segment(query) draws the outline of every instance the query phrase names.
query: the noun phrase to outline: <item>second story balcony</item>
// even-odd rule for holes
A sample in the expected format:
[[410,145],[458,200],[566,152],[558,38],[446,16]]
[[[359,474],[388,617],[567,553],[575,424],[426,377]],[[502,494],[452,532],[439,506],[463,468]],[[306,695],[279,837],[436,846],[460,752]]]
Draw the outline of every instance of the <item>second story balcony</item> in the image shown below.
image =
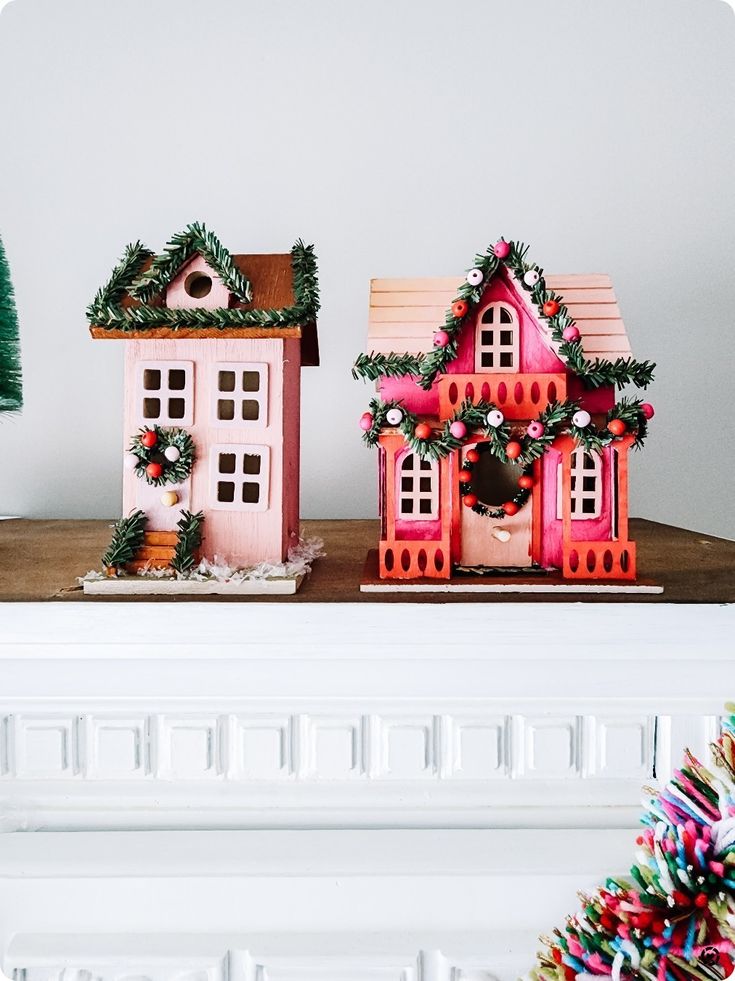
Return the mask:
[[450,418],[466,398],[476,403],[482,400],[494,403],[508,419],[533,419],[551,402],[557,400],[562,401],[567,398],[567,376],[563,373],[475,373],[471,374],[449,374],[441,376],[438,382],[440,420]]

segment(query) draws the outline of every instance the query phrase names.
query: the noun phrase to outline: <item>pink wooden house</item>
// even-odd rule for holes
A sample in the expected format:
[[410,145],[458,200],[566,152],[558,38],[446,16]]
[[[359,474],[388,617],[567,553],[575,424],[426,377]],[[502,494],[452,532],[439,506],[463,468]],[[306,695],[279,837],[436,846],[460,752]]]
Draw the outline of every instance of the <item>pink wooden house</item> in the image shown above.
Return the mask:
[[[318,364],[316,321],[318,298],[314,250],[298,242],[289,254],[231,256],[211,233],[196,223],[172,239],[163,255],[156,257],[138,244],[130,247],[108,283],[99,293],[88,310],[92,337],[125,341],[124,435],[127,464],[123,484],[123,514],[140,508],[147,517],[145,544],[132,567],[167,565],[176,539],[176,526],[184,511],[204,513],[202,554],[240,568],[264,561],[282,561],[299,536],[300,367]],[[130,453],[132,441],[145,458]],[[142,446],[156,437],[155,443],[145,452]]]
[[543,271],[526,260],[525,248],[501,241],[480,256],[466,277],[373,280],[371,284],[368,351],[355,363],[354,374],[377,381],[378,395],[360,421],[366,443],[379,446],[381,537],[379,545],[379,576],[384,579],[449,578],[458,570],[560,570],[565,579],[635,579],[636,545],[628,538],[628,454],[631,446],[642,442],[652,407],[632,399],[615,402],[615,387],[632,381],[645,386],[652,378],[653,364],[632,361],[627,334],[608,275],[543,275]]

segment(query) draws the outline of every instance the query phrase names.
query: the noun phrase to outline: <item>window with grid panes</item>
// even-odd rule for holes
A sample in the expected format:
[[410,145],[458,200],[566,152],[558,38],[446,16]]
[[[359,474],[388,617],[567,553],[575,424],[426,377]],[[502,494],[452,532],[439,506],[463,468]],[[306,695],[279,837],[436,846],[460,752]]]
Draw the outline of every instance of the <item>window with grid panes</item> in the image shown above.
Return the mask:
[[137,400],[140,423],[150,426],[154,425],[189,426],[193,424],[193,363],[181,361],[175,362],[149,361],[138,363],[136,367],[137,377]]
[[479,372],[511,372],[518,368],[518,323],[516,311],[508,304],[500,302],[493,302],[482,311],[476,331],[476,339],[475,370]]
[[266,446],[218,444],[211,447],[211,469],[210,476],[211,486],[210,503],[212,508],[221,510],[242,511],[263,511],[268,509],[270,448]]
[[402,459],[398,476],[398,518],[409,520],[429,520],[438,518],[438,466],[435,461],[423,460],[416,453],[408,452]]
[[218,363],[213,366],[214,376],[213,424],[219,427],[230,427],[254,424],[265,427],[268,423],[267,415],[268,403],[268,366],[264,363]]
[[[580,520],[596,518],[600,516],[602,501],[602,460],[598,454],[589,453],[580,447],[571,452],[571,516],[573,520]],[[562,466],[561,461],[558,467],[557,486],[557,519],[563,518],[562,503],[563,484],[562,477]]]

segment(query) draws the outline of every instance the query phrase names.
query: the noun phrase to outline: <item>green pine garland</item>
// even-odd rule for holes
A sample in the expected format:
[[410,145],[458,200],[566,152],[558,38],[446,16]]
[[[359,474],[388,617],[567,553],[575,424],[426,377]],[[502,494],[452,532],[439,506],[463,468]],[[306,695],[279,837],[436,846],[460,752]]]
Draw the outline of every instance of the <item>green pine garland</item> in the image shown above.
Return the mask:
[[18,321],[10,272],[3,245],[0,239],[0,413],[16,411],[22,407],[22,385]]
[[141,510],[135,510],[129,515],[118,520],[113,526],[113,535],[110,545],[102,558],[103,567],[109,570],[114,570],[133,560],[137,552],[143,544],[145,527],[147,519],[145,513]]
[[[398,408],[402,413],[402,419],[396,427],[402,434],[406,443],[420,458],[434,461],[445,458],[464,445],[468,437],[460,439],[451,434],[451,425],[459,420],[466,425],[469,433],[480,434],[486,438],[491,451],[501,462],[512,463],[525,468],[541,457],[550,448],[557,437],[568,433],[587,452],[596,452],[630,434],[634,435],[634,448],[641,448],[648,432],[647,419],[641,408],[642,401],[625,397],[608,411],[604,427],[598,429],[591,421],[587,427],[578,427],[570,420],[580,407],[575,401],[550,402],[539,415],[538,420],[545,429],[539,438],[528,435],[525,423],[513,432],[514,422],[504,421],[499,427],[487,424],[488,413],[499,408],[493,403],[482,400],[475,403],[466,399],[451,418],[445,421],[439,430],[432,428],[427,439],[416,436],[416,427],[423,420],[404,406],[400,400],[383,401],[374,397],[365,416],[371,416],[369,428],[363,432],[363,441],[368,446],[376,445],[383,430],[388,427],[387,416],[389,411]],[[626,431],[618,436],[606,427],[612,419],[620,419],[625,423]],[[506,452],[510,440],[521,445],[521,453],[511,459]]]
[[[431,388],[438,374],[446,372],[447,366],[457,357],[460,331],[467,318],[479,304],[485,289],[502,264],[512,272],[521,288],[528,292],[537,309],[538,317],[547,322],[560,357],[588,388],[594,389],[606,386],[622,387],[631,383],[644,389],[652,382],[655,365],[651,362],[639,362],[631,358],[618,358],[614,362],[598,358],[591,360],[585,357],[580,340],[565,341],[562,332],[574,322],[560,295],[546,287],[542,268],[527,261],[527,245],[511,242],[509,254],[500,260],[490,245],[484,254],[476,255],[473,268],[481,270],[483,278],[479,284],[461,283],[455,299],[466,301],[468,309],[461,317],[455,316],[451,307],[446,313],[444,324],[439,328],[450,336],[447,345],[419,355],[385,354],[360,355],[353,364],[352,377],[376,380],[382,376],[392,377],[414,375],[418,385],[427,390]],[[559,310],[552,317],[543,313],[543,305],[552,299],[559,304]],[[524,274],[533,269],[540,275],[537,284],[530,286],[524,282]]]
[[[155,426],[151,428],[145,427],[132,437],[129,451],[137,457],[138,461],[135,465],[134,471],[137,477],[154,486],[182,483],[191,473],[195,459],[195,448],[193,439],[185,429]],[[154,462],[160,464],[163,469],[160,477],[151,477],[147,472],[148,465]],[[165,459],[164,452],[169,446],[179,450],[180,456],[175,462]],[[157,438],[153,447],[147,447],[142,442],[142,437],[149,432],[154,432]]]
[[[320,306],[316,257],[313,245],[306,245],[299,239],[291,249],[291,258],[295,303],[289,307],[265,309],[219,308],[211,309],[173,309],[152,305],[122,307],[119,302],[124,292],[130,293],[135,287],[137,273],[144,260],[152,254],[137,244],[129,247],[108,284],[99,291],[87,309],[87,318],[92,325],[108,330],[136,331],[166,326],[171,329],[222,329],[245,327],[284,328],[292,326],[302,326],[315,320]],[[140,289],[144,294],[148,291],[141,283]]]
[[195,554],[202,541],[202,525],[204,521],[204,512],[193,514],[187,510],[183,510],[182,515],[177,524],[177,540],[173,556],[170,565],[174,572],[182,576],[191,571],[195,563]]
[[210,267],[214,269],[228,289],[244,303],[252,302],[252,289],[250,283],[235,265],[229,252],[221,243],[218,238],[201,223],[195,222],[188,225],[184,231],[174,235],[164,248],[163,254],[155,257],[150,267],[130,286],[130,294],[145,304],[168,285],[188,259],[197,254],[201,255]]

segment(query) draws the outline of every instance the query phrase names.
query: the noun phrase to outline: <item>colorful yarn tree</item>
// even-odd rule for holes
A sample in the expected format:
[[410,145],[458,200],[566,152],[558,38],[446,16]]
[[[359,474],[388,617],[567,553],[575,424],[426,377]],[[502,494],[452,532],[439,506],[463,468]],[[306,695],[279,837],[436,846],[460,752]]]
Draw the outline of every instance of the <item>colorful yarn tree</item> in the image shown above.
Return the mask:
[[538,981],[629,981],[635,977],[647,981],[720,981],[732,974],[735,955],[735,714],[725,724],[719,741],[712,745],[712,772],[688,753],[683,767],[676,771],[663,790],[650,796],[642,821],[645,828],[637,840],[636,860],[628,878],[610,879],[593,896],[582,896],[582,910],[569,918],[564,929],[541,939],[549,948],[538,954],[537,964],[530,976]]

